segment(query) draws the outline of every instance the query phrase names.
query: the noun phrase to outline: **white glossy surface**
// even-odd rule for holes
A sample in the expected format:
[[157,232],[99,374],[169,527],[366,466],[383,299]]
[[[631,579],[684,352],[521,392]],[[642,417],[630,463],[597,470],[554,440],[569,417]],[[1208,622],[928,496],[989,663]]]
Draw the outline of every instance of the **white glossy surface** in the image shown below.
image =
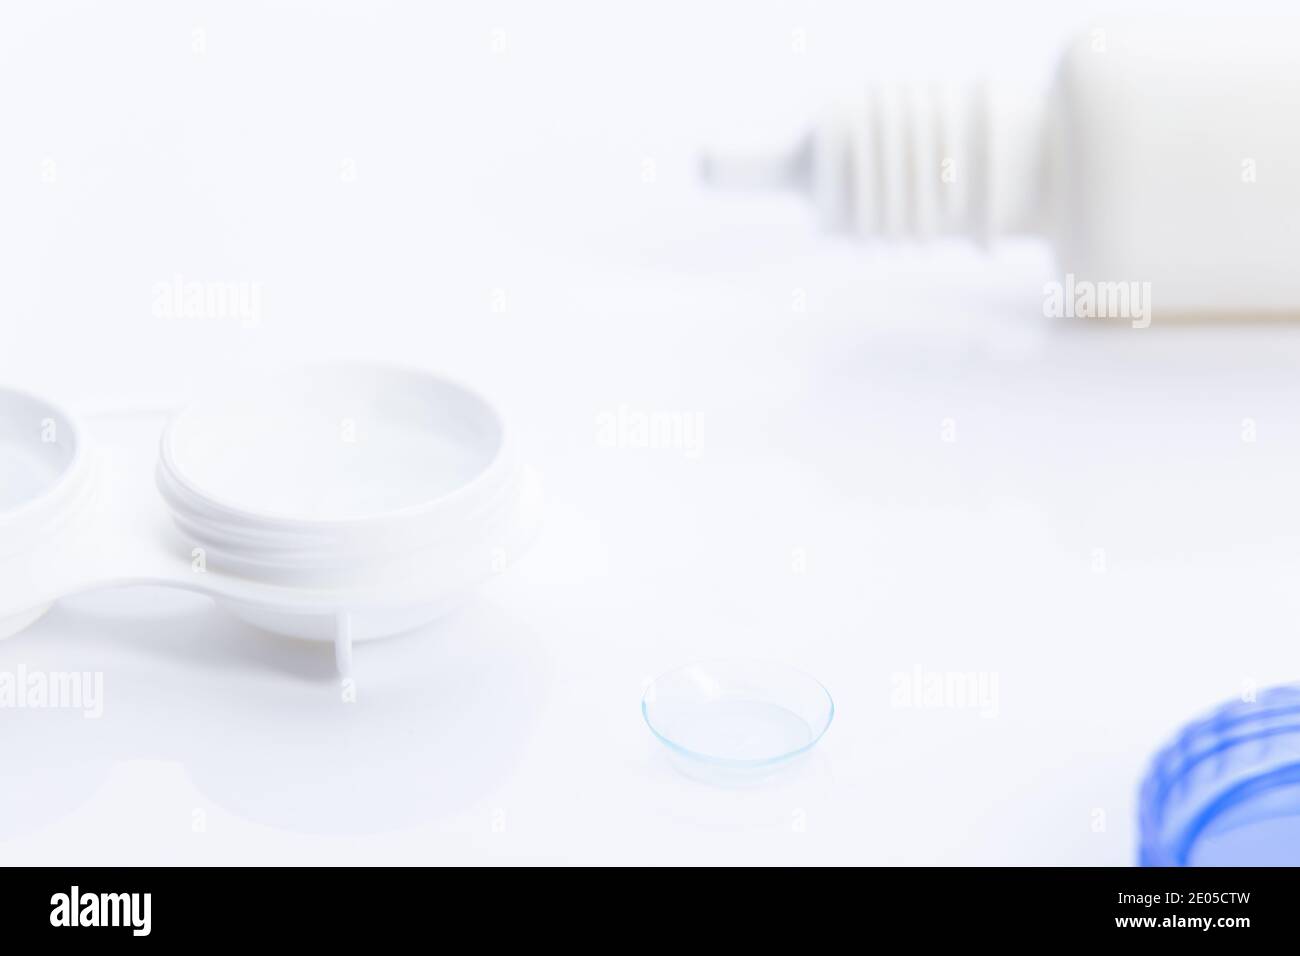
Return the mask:
[[[330,648],[268,638],[190,595],[124,592],[61,608],[0,646],[0,666],[103,671],[106,714],[96,722],[67,711],[0,713],[0,852],[8,863],[466,862],[1131,863],[1135,791],[1150,754],[1191,717],[1243,688],[1295,679],[1300,527],[1300,327],[1115,329],[1041,319],[1044,256],[1013,247],[991,262],[963,249],[886,251],[820,237],[797,201],[709,195],[696,185],[696,147],[746,133],[780,144],[824,98],[872,75],[915,75],[919,49],[959,69],[990,61],[1046,72],[1057,35],[1103,9],[1099,5],[1026,3],[777,6],[664,2],[642,17],[598,3],[391,10],[357,2],[312,15],[229,5],[202,18],[163,2],[131,14],[115,8],[11,5],[0,11],[0,81],[24,95],[0,98],[10,175],[0,177],[0,280],[9,294],[0,379],[88,403],[170,405],[205,371],[356,354],[441,367],[517,405],[525,456],[545,471],[549,521],[535,550],[446,626],[357,649],[357,704],[342,705]],[[797,774],[743,794],[702,786],[673,772],[638,711],[646,680],[692,659],[731,655],[789,660],[825,681],[837,702],[836,722]],[[195,279],[245,279],[266,284],[261,324],[152,317],[149,286],[178,272]],[[596,415],[620,406],[702,414],[702,453],[596,443]],[[897,677],[923,670],[997,673],[997,709],[896,706]],[[791,51],[793,30],[806,30],[808,54]],[[191,31],[203,27],[207,54],[193,53]]]

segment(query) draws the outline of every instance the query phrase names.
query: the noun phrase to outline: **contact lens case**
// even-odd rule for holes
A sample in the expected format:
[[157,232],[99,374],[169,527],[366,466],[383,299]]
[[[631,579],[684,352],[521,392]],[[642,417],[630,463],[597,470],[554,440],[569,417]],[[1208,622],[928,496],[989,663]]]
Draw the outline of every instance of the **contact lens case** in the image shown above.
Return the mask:
[[208,595],[257,628],[292,637],[333,643],[340,673],[350,673],[353,643],[408,631],[444,615],[487,577],[501,571],[528,546],[539,522],[540,498],[535,474],[521,464],[503,417],[483,396],[445,378],[415,370],[348,362],[296,368],[216,389],[172,415],[99,415],[82,418],[39,396],[0,387],[0,638],[22,631],[62,598],[105,587],[138,584],[173,586]]

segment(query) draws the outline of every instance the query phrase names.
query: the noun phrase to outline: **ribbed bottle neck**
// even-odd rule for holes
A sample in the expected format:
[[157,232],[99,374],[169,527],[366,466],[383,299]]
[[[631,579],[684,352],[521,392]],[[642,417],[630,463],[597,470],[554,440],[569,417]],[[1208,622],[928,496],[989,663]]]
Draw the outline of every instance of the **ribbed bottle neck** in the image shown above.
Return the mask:
[[920,239],[959,235],[984,242],[1000,236],[1044,233],[1053,207],[1046,97],[1039,93],[981,83],[966,89],[934,84],[895,84],[878,86],[828,111],[797,149],[771,156],[712,154],[705,159],[705,177],[714,184],[748,187],[793,187],[808,193],[825,228],[868,236]]
[[866,236],[925,238],[962,235],[985,242],[998,236],[1041,232],[1048,190],[1043,107],[1040,101],[982,84],[968,91],[930,85],[882,86],[871,90],[860,100],[831,112],[813,137],[809,185],[824,224]]

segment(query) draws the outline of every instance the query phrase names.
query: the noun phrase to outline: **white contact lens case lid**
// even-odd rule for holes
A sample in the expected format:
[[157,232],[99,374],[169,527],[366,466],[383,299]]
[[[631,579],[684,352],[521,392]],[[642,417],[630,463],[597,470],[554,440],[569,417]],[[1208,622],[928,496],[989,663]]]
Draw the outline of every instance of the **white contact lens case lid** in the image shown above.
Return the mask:
[[133,583],[167,584],[210,595],[253,624],[277,633],[334,642],[341,671],[350,669],[351,642],[405,631],[436,618],[526,548],[537,525],[539,504],[535,478],[519,463],[504,419],[484,398],[462,386],[429,373],[357,362],[303,367],[215,389],[171,417],[124,415],[79,419],[48,400],[0,388],[0,637],[24,628],[59,598],[101,587]]

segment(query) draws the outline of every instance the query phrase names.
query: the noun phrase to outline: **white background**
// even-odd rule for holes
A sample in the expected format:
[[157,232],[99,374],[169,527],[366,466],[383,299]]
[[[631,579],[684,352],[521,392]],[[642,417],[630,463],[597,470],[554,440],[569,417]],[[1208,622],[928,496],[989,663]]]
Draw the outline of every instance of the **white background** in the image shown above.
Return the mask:
[[[360,701],[341,705],[329,651],[265,636],[188,595],[130,591],[69,603],[0,647],[0,666],[105,672],[104,719],[57,711],[0,712],[0,860],[17,863],[540,862],[1131,863],[1136,791],[1148,757],[1179,726],[1216,702],[1296,675],[1300,326],[1262,325],[1131,328],[1042,318],[1042,287],[1053,267],[1043,247],[1010,243],[988,257],[958,244],[888,246],[821,237],[796,197],[707,194],[695,178],[699,146],[792,139],[828,98],[883,77],[1007,75],[1042,84],[1067,33],[1107,20],[1090,3],[657,3],[437,4],[11,4],[0,20],[0,377],[85,410],[171,407],[210,375],[237,389],[244,371],[286,359],[343,355],[404,360],[471,380],[507,405],[547,488],[547,525],[535,549],[452,621],[357,651]],[[836,697],[837,719],[807,764],[759,789],[719,790],[677,775],[643,726],[638,703],[646,679],[690,660],[734,654],[789,662],[819,677]],[[152,287],[174,278],[262,283],[261,323],[155,318]],[[703,452],[600,447],[596,417],[620,407],[701,415]],[[893,707],[894,676],[918,669],[996,674],[997,711]]]

